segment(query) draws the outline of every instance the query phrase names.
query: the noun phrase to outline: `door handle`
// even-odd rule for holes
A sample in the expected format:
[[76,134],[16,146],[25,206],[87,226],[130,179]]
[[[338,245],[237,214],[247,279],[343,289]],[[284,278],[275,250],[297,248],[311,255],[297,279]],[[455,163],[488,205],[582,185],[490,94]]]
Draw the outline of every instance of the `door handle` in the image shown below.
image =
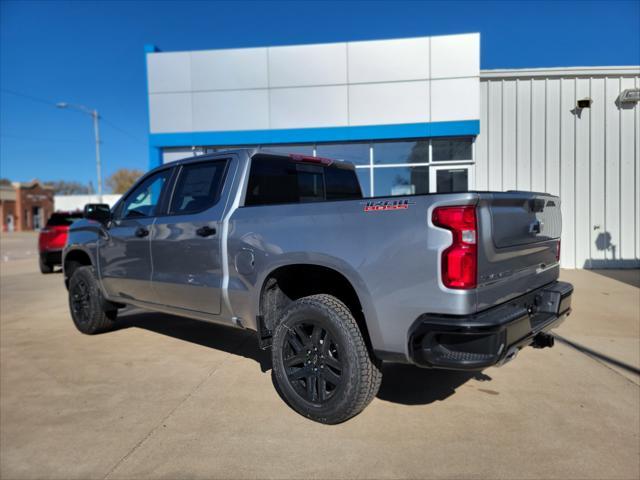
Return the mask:
[[208,226],[203,226],[196,230],[196,234],[200,236],[205,237],[211,236],[216,234],[216,229]]
[[143,227],[139,227],[135,232],[135,236],[141,238],[145,237],[149,234],[149,230]]

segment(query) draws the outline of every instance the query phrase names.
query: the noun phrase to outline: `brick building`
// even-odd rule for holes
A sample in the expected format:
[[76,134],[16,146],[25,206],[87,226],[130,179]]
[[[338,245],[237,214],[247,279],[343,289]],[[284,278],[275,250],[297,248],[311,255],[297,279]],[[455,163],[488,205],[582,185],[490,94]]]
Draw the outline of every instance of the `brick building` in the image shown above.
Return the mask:
[[19,231],[36,230],[43,227],[54,209],[53,196],[53,189],[42,184],[37,179],[29,182],[0,186],[0,216],[3,231]]

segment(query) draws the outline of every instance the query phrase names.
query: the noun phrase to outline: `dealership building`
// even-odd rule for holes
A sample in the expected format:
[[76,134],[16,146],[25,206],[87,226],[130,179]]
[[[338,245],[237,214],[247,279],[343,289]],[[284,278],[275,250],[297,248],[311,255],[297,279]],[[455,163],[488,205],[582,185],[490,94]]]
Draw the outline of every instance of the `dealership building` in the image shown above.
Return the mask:
[[470,34],[342,43],[160,53],[155,47],[146,47],[150,135],[150,167],[189,156],[246,146],[258,146],[278,151],[328,157],[354,163],[365,196],[403,195],[471,190],[530,190],[561,195],[563,215],[562,263],[565,268],[627,268],[640,267],[640,67],[591,67],[480,71],[480,34]]

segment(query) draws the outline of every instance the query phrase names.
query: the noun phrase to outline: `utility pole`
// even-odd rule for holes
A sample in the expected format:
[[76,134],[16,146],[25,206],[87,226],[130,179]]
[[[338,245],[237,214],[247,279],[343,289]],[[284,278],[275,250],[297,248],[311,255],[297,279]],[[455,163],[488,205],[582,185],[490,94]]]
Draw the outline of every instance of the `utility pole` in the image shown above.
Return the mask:
[[98,188],[98,203],[103,203],[102,194],[102,180],[101,167],[100,146],[99,123],[99,116],[98,111],[94,109],[92,112],[93,121],[94,125],[95,145],[96,151],[96,165]]
[[67,108],[74,109],[91,116],[93,120],[96,155],[97,188],[98,192],[98,203],[102,203],[103,200],[102,195],[102,180],[101,167],[100,146],[99,123],[99,112],[95,109],[91,109],[83,105],[70,104],[65,102],[60,102],[55,105],[59,108],[65,109]]

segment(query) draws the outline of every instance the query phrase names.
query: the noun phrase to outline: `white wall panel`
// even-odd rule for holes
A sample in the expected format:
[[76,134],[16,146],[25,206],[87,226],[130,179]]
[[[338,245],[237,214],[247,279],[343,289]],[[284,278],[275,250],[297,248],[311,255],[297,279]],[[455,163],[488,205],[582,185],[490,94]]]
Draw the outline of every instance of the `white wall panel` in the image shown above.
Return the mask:
[[475,144],[475,172],[474,176],[475,180],[475,189],[480,190],[488,190],[488,133],[487,135],[489,106],[488,97],[488,82],[481,82],[479,87],[480,97],[480,133],[476,139]]
[[561,133],[560,122],[560,79],[549,79],[546,84],[546,106],[545,110],[546,116],[545,147],[545,172],[546,176],[545,183],[545,191],[556,195],[560,195],[560,181],[561,177],[560,166],[560,137]]
[[344,126],[348,124],[347,95],[347,85],[342,86],[334,86],[280,89],[270,89],[270,120],[271,128],[304,128],[330,126]]
[[522,190],[531,190],[531,84],[527,81],[520,81],[516,79],[517,99],[517,136],[516,140],[517,144],[516,174],[517,178],[517,189]]
[[560,110],[561,114],[560,125],[561,142],[560,190],[563,224],[561,243],[561,257],[562,265],[568,268],[576,268],[575,257],[575,128],[576,118],[572,111],[575,106],[576,99],[575,94],[575,79],[560,79],[561,86],[560,99]]
[[605,154],[605,220],[606,230],[610,236],[611,249],[607,253],[607,259],[616,260],[620,257],[620,132],[620,114],[616,102],[620,89],[620,78],[605,78],[605,84],[604,114],[605,120],[605,130],[604,134]]
[[217,131],[269,129],[269,105],[268,90],[262,90],[253,90],[198,92],[193,94],[193,131]]
[[227,89],[245,89],[268,88],[267,48],[248,48],[244,49],[202,51],[191,52],[191,62],[192,90],[197,91]]
[[431,80],[431,121],[435,122],[442,121],[475,120],[479,118],[479,84],[477,78],[463,78],[459,79],[439,80]]
[[[640,68],[621,67],[604,73],[601,69],[570,71],[547,70],[487,72],[481,80],[481,131],[476,141],[476,166],[477,188],[512,190],[514,181],[518,189],[542,191],[560,195],[563,215],[562,266],[572,268],[640,267],[640,141],[640,105],[618,105],[617,100],[622,91],[640,83]],[[576,100],[585,98],[593,99],[592,108],[576,110]],[[496,172],[500,165],[502,174],[501,186]]]
[[[150,100],[152,132],[179,133],[194,127],[198,131],[219,131],[292,128],[299,129],[322,126],[380,125],[479,120],[479,33],[438,37],[433,47],[432,37],[326,44],[166,53],[156,52],[147,54],[150,95],[168,94],[167,98]],[[438,80],[431,85],[431,63],[438,71]],[[180,107],[176,103],[180,98],[186,102]],[[267,101],[266,124],[264,108],[265,97]],[[255,106],[250,106],[250,98],[257,102]],[[192,94],[187,96],[175,96],[176,93]],[[171,114],[174,118],[156,118]],[[436,58],[432,59],[431,49],[436,52]],[[243,122],[241,115],[251,116]]]
[[534,191],[545,191],[545,180],[546,176],[545,165],[545,135],[546,131],[545,126],[546,117],[545,113],[546,101],[546,81],[542,79],[540,80],[532,80],[531,85],[531,128],[530,132],[531,136],[531,189]]
[[[636,175],[635,182],[635,225],[636,229],[635,234],[636,239],[635,250],[635,256],[640,264],[640,158],[640,107],[635,107],[635,171]],[[640,88],[640,77],[635,77],[635,88]]]
[[171,52],[169,53],[156,53],[147,55],[147,66],[148,88],[149,93],[174,92],[188,92],[191,88],[191,81],[190,52]]
[[488,83],[488,97],[491,109],[488,113],[488,179],[488,186],[489,190],[502,190],[502,107],[502,81],[494,81]]
[[[591,246],[590,200],[589,196],[590,180],[590,129],[591,113],[590,109],[583,109],[576,123],[576,185],[575,189],[576,195],[576,219],[575,223],[576,233],[576,266],[580,268],[589,266]],[[576,98],[581,100],[590,96],[590,79],[578,78],[576,86]]]
[[502,189],[507,190],[513,190],[517,189],[517,141],[517,109],[516,82],[506,82],[502,81],[503,94],[502,103],[502,114],[503,118],[502,125],[502,168],[503,174],[502,185]]
[[358,42],[351,42],[347,44],[348,53],[349,83],[379,82],[429,79],[429,38],[419,38]]
[[270,47],[268,52],[269,58],[269,81],[271,87],[282,87],[342,84],[347,84],[347,56],[345,43],[337,43],[335,44],[303,45],[280,47]]
[[590,184],[589,189],[590,211],[591,260],[594,267],[602,266],[608,252],[611,248],[611,236],[607,229],[605,218],[605,100],[605,80],[601,78],[592,78],[590,82],[590,96],[592,100],[590,130]]
[[149,95],[150,127],[151,133],[182,132],[188,132],[192,131],[192,106],[190,93],[165,93]]
[[[634,108],[620,108],[620,166],[621,170],[620,193],[621,197],[620,220],[621,237],[619,250],[622,259],[637,258],[636,245],[636,224],[640,212],[637,208],[636,196],[638,187],[636,176],[636,172],[640,167],[638,160],[638,152],[635,147],[635,137],[637,133],[635,125],[635,116],[639,107],[637,103]],[[622,78],[621,83],[621,90],[635,87],[635,82],[633,78]]]
[[349,115],[350,125],[369,125],[429,122],[429,81],[415,81],[413,82],[402,82],[349,85]]
[[478,76],[480,67],[480,34],[466,34],[464,35],[441,36],[431,37],[431,78],[447,78],[473,76]]

